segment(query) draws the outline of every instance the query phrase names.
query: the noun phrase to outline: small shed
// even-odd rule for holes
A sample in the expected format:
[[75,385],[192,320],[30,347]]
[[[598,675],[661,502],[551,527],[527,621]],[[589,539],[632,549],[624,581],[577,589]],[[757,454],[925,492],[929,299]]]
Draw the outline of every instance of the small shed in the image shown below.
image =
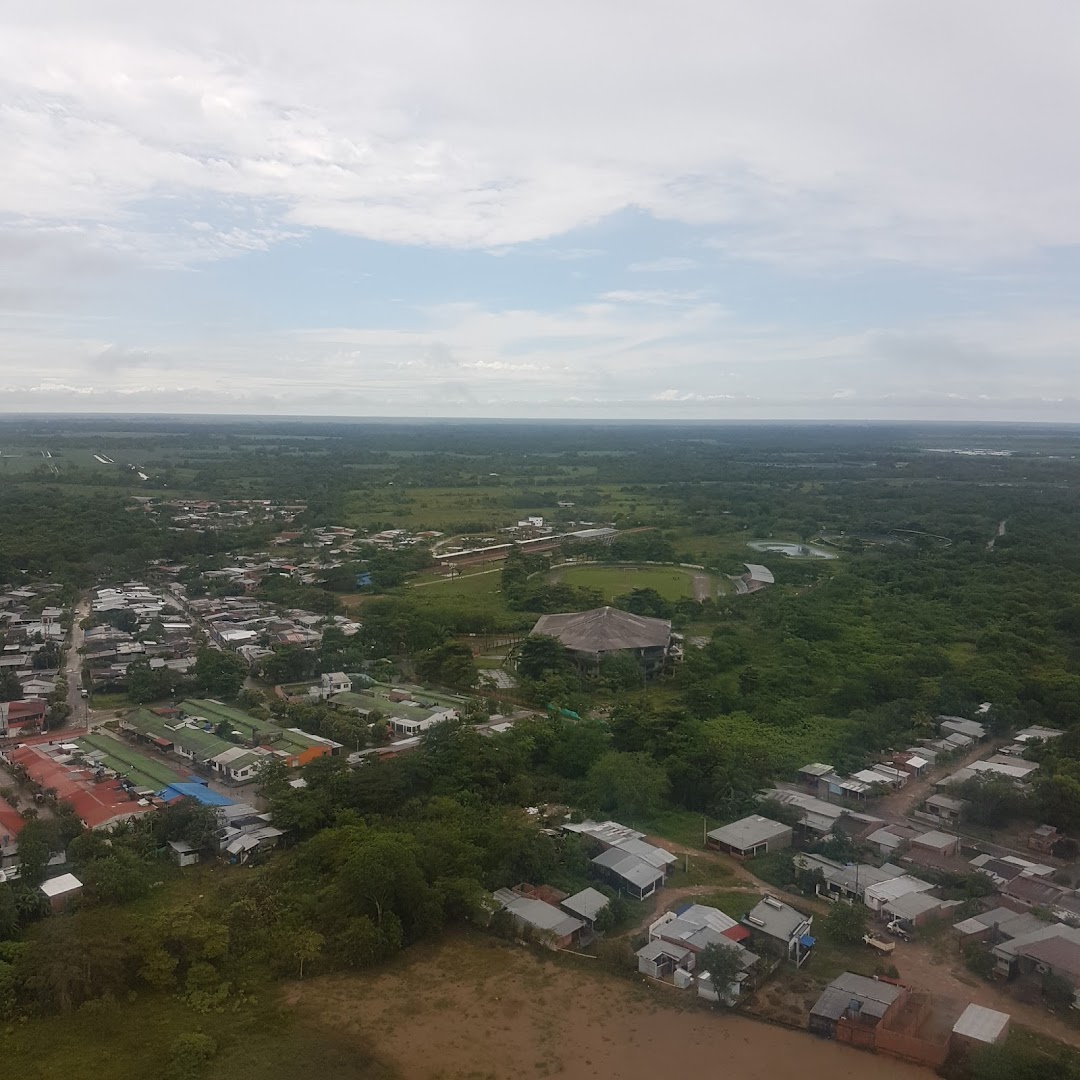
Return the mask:
[[54,878],[47,879],[40,887],[41,892],[45,895],[53,912],[62,911],[74,897],[78,896],[83,888],[83,883],[71,873],[67,873]]
[[678,966],[690,972],[694,965],[694,955],[692,950],[658,939],[650,942],[637,951],[638,971],[656,979],[661,979],[666,975],[672,974]]
[[170,858],[181,867],[193,865],[199,861],[199,852],[195,846],[184,840],[174,840],[168,842]]
[[952,1028],[953,1046],[976,1047],[1000,1043],[1007,1037],[1011,1017],[1008,1014],[972,1003],[968,1005]]

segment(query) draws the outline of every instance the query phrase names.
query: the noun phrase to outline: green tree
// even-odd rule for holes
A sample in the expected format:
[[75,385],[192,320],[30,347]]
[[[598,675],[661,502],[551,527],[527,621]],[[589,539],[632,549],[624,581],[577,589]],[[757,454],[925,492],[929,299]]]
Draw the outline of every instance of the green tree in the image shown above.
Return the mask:
[[739,975],[743,971],[739,947],[733,943],[731,945],[709,944],[698,954],[696,965],[698,972],[708,972],[711,977],[713,987],[718,994],[721,1004],[728,1004],[734,1000],[734,995],[729,995],[729,988],[736,983]]
[[92,890],[96,898],[102,902],[118,904],[127,903],[146,895],[150,885],[147,864],[135,854],[121,847],[114,847],[113,852],[105,858],[97,859],[82,868],[83,879]]
[[301,980],[303,976],[305,963],[310,963],[317,959],[320,955],[325,942],[324,936],[314,930],[299,930],[292,935],[292,954],[298,964],[298,976]]
[[462,642],[448,642],[438,647],[422,653],[417,657],[416,664],[418,673],[423,680],[459,688],[468,688],[474,686],[478,680],[479,674],[471,649]]
[[833,904],[822,923],[825,933],[832,941],[842,945],[854,945],[860,943],[866,931],[868,920],[868,910],[864,905],[840,901]]
[[167,1080],[196,1080],[203,1075],[208,1065],[217,1052],[217,1043],[211,1036],[198,1032],[180,1034],[170,1045],[166,1076]]
[[546,675],[567,673],[572,667],[568,652],[561,642],[554,638],[544,635],[531,635],[521,645],[518,653],[517,670],[521,676],[531,679],[541,679]]
[[45,878],[47,868],[53,845],[54,829],[51,823],[43,819],[35,818],[26,821],[20,832],[18,840],[18,848],[20,863],[20,872],[19,881],[26,886],[33,887],[40,885]]
[[647,753],[624,753],[617,751],[609,751],[599,758],[589,771],[587,779],[590,800],[598,809],[637,818],[647,817],[660,808],[669,791],[669,781],[665,770]]
[[10,668],[0,669],[0,702],[14,701],[22,699],[22,685],[18,677]]
[[195,682],[201,689],[215,697],[231,700],[237,696],[248,673],[248,666],[242,658],[233,653],[207,647],[203,647],[198,650],[192,672]]
[[644,670],[638,659],[630,652],[621,651],[606,655],[600,662],[599,673],[601,680],[613,689],[626,691],[643,688],[645,680]]
[[20,919],[14,891],[10,883],[0,883],[0,941],[10,940],[15,937],[19,929]]

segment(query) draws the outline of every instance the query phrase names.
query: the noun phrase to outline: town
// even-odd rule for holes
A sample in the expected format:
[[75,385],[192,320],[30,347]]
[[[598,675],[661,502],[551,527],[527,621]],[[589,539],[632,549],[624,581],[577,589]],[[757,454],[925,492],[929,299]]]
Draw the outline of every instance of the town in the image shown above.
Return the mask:
[[[267,965],[262,980],[316,980],[335,971],[371,972],[426,947],[511,950],[526,963],[557,963],[563,979],[602,977],[720,1026],[744,1018],[912,1065],[967,1073],[990,1053],[1028,1055],[1031,1038],[1080,1047],[1080,800],[1074,795],[1075,738],[1066,654],[1075,621],[1064,584],[1076,572],[1056,554],[1061,602],[1039,647],[1046,683],[1032,683],[1032,653],[1003,617],[992,633],[938,617],[941,580],[984,621],[995,609],[972,582],[993,579],[1012,620],[1027,618],[1011,562],[1025,535],[1012,516],[1002,542],[996,505],[957,520],[919,489],[851,506],[849,520],[826,512],[813,494],[775,506],[771,527],[704,481],[647,487],[574,479],[580,457],[526,499],[506,484],[505,456],[470,489],[417,490],[404,473],[368,488],[362,513],[340,502],[317,512],[293,490],[249,500],[151,493],[154,477],[116,495],[98,554],[47,573],[15,536],[0,601],[0,913],[24,960],[0,959],[13,988],[9,1015],[47,1016],[118,994],[161,989],[141,973],[166,962],[161,985],[203,1016],[238,1000],[232,959],[174,941],[166,922],[194,917]],[[90,965],[79,984],[36,987],[37,951],[56,934],[68,951],[104,932],[95,913],[123,919],[146,904],[164,913],[150,936],[129,938],[123,970]],[[957,457],[959,469],[1023,468],[1011,459]],[[59,525],[78,482],[49,507]],[[896,448],[909,477],[917,450]],[[1048,573],[1050,555],[1023,548]],[[264,914],[241,932],[248,907]]]

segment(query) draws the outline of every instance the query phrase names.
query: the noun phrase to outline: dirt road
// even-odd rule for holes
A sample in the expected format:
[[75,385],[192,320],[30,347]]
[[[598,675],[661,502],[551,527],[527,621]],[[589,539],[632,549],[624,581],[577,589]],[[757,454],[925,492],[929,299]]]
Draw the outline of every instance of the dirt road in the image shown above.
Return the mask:
[[953,951],[955,943],[941,941],[935,947],[917,943],[897,943],[892,959],[904,981],[944,997],[970,1002],[1010,1014],[1017,1023],[1075,1047],[1080,1047],[1080,1030],[1037,1003],[1027,1004],[1014,989],[1006,990],[1003,984],[987,981],[967,970],[958,951]]
[[871,812],[878,816],[888,818],[898,823],[911,824],[906,818],[917,806],[935,791],[934,782],[940,779],[943,772],[952,773],[978,759],[994,752],[995,748],[977,744],[960,759],[950,760],[945,771],[940,766],[929,770],[926,776],[911,781],[903,788],[880,799]]
[[700,573],[694,573],[691,575],[694,600],[700,602],[715,597],[715,587],[711,575]]

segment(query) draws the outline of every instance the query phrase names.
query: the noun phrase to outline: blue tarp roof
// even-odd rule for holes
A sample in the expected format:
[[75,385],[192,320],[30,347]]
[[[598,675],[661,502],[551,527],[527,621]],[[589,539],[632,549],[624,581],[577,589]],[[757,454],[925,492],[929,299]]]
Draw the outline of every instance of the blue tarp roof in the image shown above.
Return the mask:
[[185,797],[191,798],[205,805],[218,806],[234,805],[234,800],[213,791],[203,783],[173,783],[158,793],[158,798],[168,802]]
[[814,947],[817,940],[808,934],[803,934],[800,939],[800,945],[805,948],[810,948]]

